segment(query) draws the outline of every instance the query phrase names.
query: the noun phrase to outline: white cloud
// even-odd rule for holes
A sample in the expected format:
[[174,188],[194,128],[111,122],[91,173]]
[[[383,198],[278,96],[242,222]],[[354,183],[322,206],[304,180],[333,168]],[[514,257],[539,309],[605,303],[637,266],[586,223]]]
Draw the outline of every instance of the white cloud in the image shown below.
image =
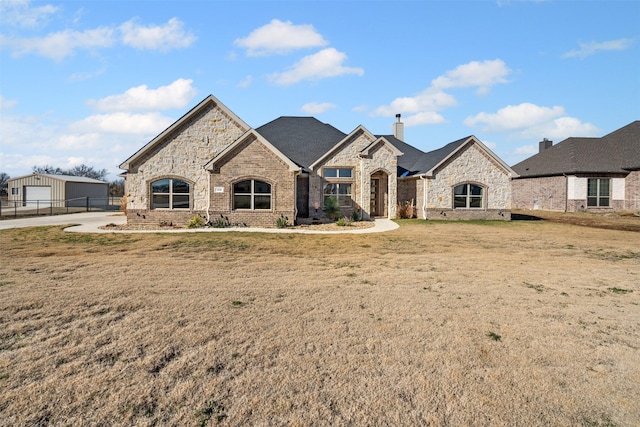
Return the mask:
[[177,18],[173,17],[164,26],[144,26],[137,23],[136,20],[131,20],[120,25],[119,29],[122,35],[123,44],[139,49],[167,51],[174,49],[189,47],[196,39],[196,36],[191,33],[184,30],[184,23]]
[[416,114],[409,116],[403,119],[405,124],[407,127],[423,125],[428,124],[437,124],[442,123],[446,121],[444,117],[438,113],[434,112],[421,112]]
[[303,105],[301,109],[304,112],[310,114],[320,114],[332,109],[336,108],[336,104],[326,102],[324,103],[317,103],[313,102],[309,103]]
[[547,123],[552,120],[565,114],[564,108],[560,106],[548,107],[543,107],[530,103],[524,103],[517,105],[510,105],[499,110],[494,114],[483,112],[465,119],[464,124],[471,127],[481,125],[484,132],[503,132],[520,129],[533,126],[542,123]]
[[403,97],[394,99],[389,105],[379,107],[373,111],[372,116],[378,116],[391,117],[398,113],[406,114],[414,114],[428,112],[436,112],[449,107],[455,106],[457,102],[454,97],[442,91],[430,88],[425,90],[413,97]]
[[275,73],[270,76],[271,81],[279,85],[288,85],[297,83],[303,80],[316,80],[350,74],[361,76],[365,73],[362,68],[347,67],[343,66],[343,62],[348,58],[346,54],[338,51],[334,48],[326,48],[313,55],[306,56],[292,66],[290,70],[280,73]]
[[432,86],[439,89],[477,87],[479,93],[484,94],[488,92],[491,87],[497,84],[503,84],[508,82],[506,78],[511,71],[501,59],[496,60],[474,61],[459,66],[453,70],[447,71],[444,75],[440,76],[432,81]]
[[245,88],[250,86],[251,85],[253,81],[253,77],[251,75],[247,75],[243,80],[239,82],[237,86],[241,88]]
[[118,134],[151,135],[157,134],[173,123],[173,120],[158,113],[133,114],[122,112],[92,115],[70,125],[68,129],[74,133],[90,133],[92,132]]
[[16,100],[7,99],[0,95],[0,111],[8,110],[12,108],[17,104]]
[[491,87],[497,84],[508,83],[507,76],[512,72],[501,59],[496,60],[474,61],[461,65],[432,80],[431,86],[414,96],[410,97],[400,97],[395,99],[389,104],[378,107],[370,114],[374,116],[392,117],[396,114],[410,114],[404,118],[405,126],[413,126],[442,123],[446,121],[445,117],[438,112],[456,106],[458,103],[455,97],[444,91],[447,89],[476,87],[478,93],[483,94],[487,93]]
[[44,25],[50,16],[58,11],[58,7],[50,5],[45,5],[31,8],[29,0],[2,0],[0,3],[0,21],[3,26],[9,26],[27,28],[36,28]]
[[49,34],[44,37],[22,38],[13,38],[0,35],[0,47],[7,47],[13,50],[13,57],[19,57],[31,53],[58,61],[74,54],[77,49],[91,50],[98,48],[104,48],[113,46],[115,42],[112,29],[107,27],[100,27],[95,29],[82,31],[66,30],[59,32]]
[[0,114],[0,127],[2,131],[2,143],[0,147],[0,163],[3,171],[14,177],[29,174],[32,166],[48,164],[64,168],[74,166],[73,162],[85,163],[98,169],[107,169],[113,175],[108,179],[115,179],[119,171],[117,166],[125,159],[156,135],[170,125],[174,120],[155,113],[149,114],[138,114],[116,113],[115,114],[95,115],[70,124],[50,115],[36,116],[20,116],[8,114]]
[[580,47],[577,49],[572,50],[562,55],[563,58],[572,58],[576,57],[583,59],[602,51],[616,51],[629,49],[633,44],[633,39],[622,38],[620,39],[602,42],[597,42],[593,41],[586,43],[578,43]]
[[90,100],[86,103],[92,106],[99,111],[140,111],[163,110],[179,108],[183,108],[190,103],[197,92],[192,86],[193,80],[180,78],[168,85],[160,87],[156,89],[149,89],[146,85],[142,85],[128,89],[124,94],[114,95],[98,100]]
[[506,133],[509,140],[519,140],[548,138],[558,141],[574,136],[586,137],[595,136],[599,133],[599,128],[589,123],[583,123],[579,119],[567,116],[564,108],[560,106],[549,107],[539,106],[529,103],[524,103],[505,107],[493,114],[489,113],[480,113],[465,119],[464,124],[473,127],[478,126],[483,132],[492,133]]
[[[50,33],[42,37],[11,37],[4,35],[0,35],[0,48],[7,48],[11,50],[14,57],[20,57],[28,54],[32,54],[59,61],[73,55],[79,50],[93,51],[114,46],[118,41],[116,29],[112,26],[102,26],[97,28],[80,31],[68,29],[61,31]],[[172,18],[164,26],[142,26],[131,20],[124,23],[119,28],[122,43],[138,49],[151,49],[165,51],[189,46],[197,39],[193,34],[184,30],[184,25],[178,18]]]
[[106,72],[106,66],[91,72],[79,72],[71,74],[67,79],[68,82],[77,82],[89,80],[101,75]]
[[312,25],[295,25],[289,21],[284,22],[274,18],[270,23],[254,30],[246,37],[237,39],[233,42],[236,46],[247,49],[247,56],[263,56],[275,54],[285,54],[298,49],[325,46],[329,43],[315,29]]
[[519,156],[526,156],[528,157],[534,155],[538,153],[539,147],[535,144],[531,144],[529,145],[525,145],[518,147],[514,150],[514,153]]

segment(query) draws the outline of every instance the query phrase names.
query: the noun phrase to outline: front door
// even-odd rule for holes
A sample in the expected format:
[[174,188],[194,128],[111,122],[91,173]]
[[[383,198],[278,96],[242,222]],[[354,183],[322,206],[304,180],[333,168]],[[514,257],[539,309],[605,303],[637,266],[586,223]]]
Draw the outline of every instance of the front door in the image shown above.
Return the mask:
[[370,185],[371,190],[370,197],[370,216],[380,216],[379,209],[379,198],[380,180],[377,178],[372,178]]

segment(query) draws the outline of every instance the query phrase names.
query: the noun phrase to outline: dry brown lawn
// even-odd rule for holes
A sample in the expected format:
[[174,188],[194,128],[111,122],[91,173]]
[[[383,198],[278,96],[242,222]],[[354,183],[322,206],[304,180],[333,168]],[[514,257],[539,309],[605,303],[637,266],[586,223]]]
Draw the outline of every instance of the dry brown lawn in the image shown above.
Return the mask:
[[492,426],[640,426],[640,234],[539,221],[432,223],[404,220],[400,229],[382,234],[352,235],[307,235],[246,233],[144,234],[68,234],[55,227],[0,231],[0,425],[201,425]]

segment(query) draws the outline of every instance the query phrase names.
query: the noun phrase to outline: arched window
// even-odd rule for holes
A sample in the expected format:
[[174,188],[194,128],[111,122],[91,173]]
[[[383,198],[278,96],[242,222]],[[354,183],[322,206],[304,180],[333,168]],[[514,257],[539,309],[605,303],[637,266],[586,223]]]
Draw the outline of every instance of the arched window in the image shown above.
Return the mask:
[[466,183],[454,187],[454,209],[481,209],[484,205],[484,191],[483,187],[470,183]]
[[263,181],[249,179],[251,180],[245,180],[235,183],[233,187],[233,209],[264,210],[271,210],[271,184]]
[[151,183],[151,209],[190,209],[190,183],[178,179],[170,178],[166,178],[155,181]]

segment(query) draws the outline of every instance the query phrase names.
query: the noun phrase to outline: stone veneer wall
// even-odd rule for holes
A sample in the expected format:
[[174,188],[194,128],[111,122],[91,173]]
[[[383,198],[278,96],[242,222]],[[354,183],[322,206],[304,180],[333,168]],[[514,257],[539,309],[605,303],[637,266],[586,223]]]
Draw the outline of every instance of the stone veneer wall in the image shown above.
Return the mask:
[[512,207],[516,209],[536,209],[552,211],[565,211],[566,207],[567,193],[567,186],[566,177],[562,176],[556,176],[552,177],[526,178],[516,179],[512,180]]
[[[432,178],[427,179],[427,192],[426,215],[428,219],[510,219],[511,203],[511,175],[492,158],[479,149],[476,145],[472,144],[439,168]],[[456,185],[468,182],[477,183],[485,187],[485,209],[453,209],[453,189]],[[422,211],[422,205],[417,205],[418,212]]]
[[[203,166],[246,131],[240,124],[233,120],[221,109],[214,104],[210,104],[167,137],[165,141],[152,150],[131,166],[131,170],[127,173],[125,181],[125,193],[127,197],[127,212],[128,222],[156,224],[160,222],[168,222],[178,225],[183,225],[196,213],[204,214],[207,204],[209,172],[204,170]],[[191,206],[189,210],[151,210],[149,196],[151,182],[162,177],[170,177],[181,178],[192,183],[191,194]]]
[[314,170],[310,172],[309,181],[309,204],[310,216],[317,212],[323,216],[323,186],[326,181],[322,176],[322,168],[327,167],[336,167],[353,168],[352,179],[343,179],[331,180],[331,182],[350,182],[352,186],[352,207],[348,209],[343,208],[342,215],[350,215],[354,209],[361,208],[363,219],[369,219],[370,199],[370,176],[377,171],[383,171],[388,174],[387,186],[388,190],[386,197],[390,218],[395,217],[397,204],[397,157],[391,149],[383,144],[381,144],[370,151],[370,155],[366,158],[360,158],[360,152],[375,140],[363,132],[357,132],[351,140],[345,142],[344,147],[327,159]]
[[[288,165],[253,136],[240,144],[221,161],[217,164],[211,177],[211,200],[209,212],[212,219],[222,216],[234,225],[238,223],[256,227],[275,227],[277,219],[281,216],[287,217],[289,224],[293,224],[295,220],[295,173],[290,171]],[[246,179],[255,179],[271,183],[271,210],[234,210],[232,198],[233,184]],[[214,187],[221,187],[224,191],[220,193],[214,191]]]

